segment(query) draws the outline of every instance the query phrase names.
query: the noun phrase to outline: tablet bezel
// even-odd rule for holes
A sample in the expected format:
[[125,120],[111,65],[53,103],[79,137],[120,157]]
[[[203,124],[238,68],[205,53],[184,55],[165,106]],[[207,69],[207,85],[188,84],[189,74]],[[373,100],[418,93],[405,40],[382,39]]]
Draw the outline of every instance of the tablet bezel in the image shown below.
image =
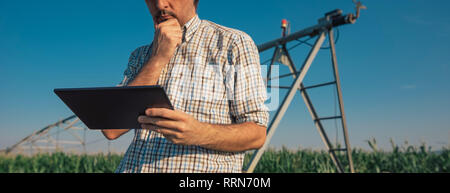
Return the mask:
[[137,129],[141,128],[139,123],[137,121],[138,116],[145,114],[145,109],[153,107],[154,108],[163,108],[174,109],[164,89],[158,85],[154,85],[152,86],[134,86],[112,87],[97,87],[75,88],[60,88],[54,89],[54,92],[85,125],[90,129],[96,130],[103,129]]

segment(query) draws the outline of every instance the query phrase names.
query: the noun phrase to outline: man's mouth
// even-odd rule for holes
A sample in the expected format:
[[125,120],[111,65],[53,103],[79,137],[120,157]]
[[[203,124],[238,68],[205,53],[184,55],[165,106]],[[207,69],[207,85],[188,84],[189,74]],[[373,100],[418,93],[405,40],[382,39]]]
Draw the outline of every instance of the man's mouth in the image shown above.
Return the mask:
[[174,18],[175,18],[173,13],[169,11],[162,10],[161,12],[160,10],[160,14],[159,12],[157,16],[156,22],[159,24],[169,19]]
[[174,18],[173,16],[167,15],[165,16],[159,16],[157,19],[158,24],[163,22],[169,19]]

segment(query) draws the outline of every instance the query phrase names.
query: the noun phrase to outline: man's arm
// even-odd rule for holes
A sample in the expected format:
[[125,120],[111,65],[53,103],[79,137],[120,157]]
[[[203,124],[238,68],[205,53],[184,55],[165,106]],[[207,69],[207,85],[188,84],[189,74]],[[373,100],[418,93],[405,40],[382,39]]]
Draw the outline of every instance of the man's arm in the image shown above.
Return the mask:
[[[129,83],[128,86],[137,86],[152,85],[156,85],[161,71],[165,64],[164,61],[157,58],[151,58],[143,67],[139,73],[132,82]],[[112,140],[119,138],[121,136],[129,131],[131,129],[103,129],[102,132],[107,139]]]
[[[134,80],[127,85],[130,86],[137,86],[152,85],[156,85],[160,73],[164,65],[163,61],[159,60],[155,58],[151,58],[147,63],[141,70]],[[121,136],[129,131],[131,129],[103,129],[102,132],[107,139],[112,140],[119,138]]]
[[230,114],[235,120],[236,124],[222,125],[203,123],[197,120],[192,116],[179,110],[175,110],[152,108],[146,110],[146,116],[139,116],[138,121],[142,124],[142,128],[147,129],[163,134],[167,139],[176,144],[185,145],[196,145],[210,149],[231,152],[237,152],[260,148],[264,145],[266,136],[266,127],[261,125],[266,125],[268,117],[268,110],[264,104],[266,97],[266,89],[260,73],[259,54],[256,46],[249,36],[245,35],[237,39],[232,50],[232,67],[228,73],[234,75],[233,78],[226,79],[227,91],[230,97]]
[[204,123],[211,134],[210,137],[206,139],[206,143],[200,146],[211,149],[222,151],[237,152],[260,148],[264,145],[266,137],[266,127],[258,125],[254,122],[245,122],[245,123],[222,125]]
[[[159,78],[161,72],[164,67],[170,60],[176,48],[181,42],[182,34],[180,26],[176,19],[170,19],[156,26],[155,32],[155,36],[153,41],[152,56],[147,62],[141,69],[137,75],[127,86],[135,86],[156,85]],[[105,129],[101,131],[107,139],[112,140],[116,139],[124,134],[130,130],[128,129]]]
[[142,128],[151,130],[163,134],[167,139],[176,144],[183,145],[196,145],[210,149],[221,151],[233,152],[237,152],[260,148],[264,144],[266,135],[266,128],[253,122],[247,122],[236,124],[221,125],[217,124],[212,124],[200,122],[190,115],[178,110],[173,110],[162,108],[150,108],[146,110],[146,116],[139,116],[138,121],[142,124]]

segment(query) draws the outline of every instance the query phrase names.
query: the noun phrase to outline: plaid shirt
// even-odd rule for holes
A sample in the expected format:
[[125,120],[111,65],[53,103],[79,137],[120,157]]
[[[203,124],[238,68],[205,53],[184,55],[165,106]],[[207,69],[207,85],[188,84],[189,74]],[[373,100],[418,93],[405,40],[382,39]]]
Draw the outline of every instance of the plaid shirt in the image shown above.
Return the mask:
[[[181,110],[191,115],[200,121],[215,124],[228,124],[248,122],[253,122],[266,127],[269,115],[268,110],[264,103],[266,99],[266,88],[261,77],[259,55],[257,48],[252,39],[244,32],[224,27],[206,20],[200,20],[197,15],[183,26],[183,37],[181,45],[177,48],[169,63],[162,69],[158,82],[165,90],[175,109]],[[208,149],[198,146],[177,145],[165,139],[163,135],[147,130],[135,129],[135,135],[116,172],[181,172],[185,173],[204,172],[242,172],[244,152],[225,152]],[[128,66],[124,73],[124,79],[120,85],[126,86],[138,73],[143,65],[149,60],[151,52],[151,44],[137,48],[131,55]]]

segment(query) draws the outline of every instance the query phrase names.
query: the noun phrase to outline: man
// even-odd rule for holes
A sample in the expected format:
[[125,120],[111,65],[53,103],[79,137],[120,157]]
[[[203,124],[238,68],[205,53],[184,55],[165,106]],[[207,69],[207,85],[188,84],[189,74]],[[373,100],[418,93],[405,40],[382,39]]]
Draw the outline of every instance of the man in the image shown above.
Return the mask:
[[[266,90],[261,76],[258,51],[252,39],[244,32],[224,27],[206,20],[200,20],[197,14],[198,0],[145,0],[153,18],[155,30],[155,34],[151,45],[139,47],[131,55],[122,86],[162,85],[176,110],[152,108],[147,109],[144,116],[137,117],[143,129],[135,129],[135,136],[116,172],[242,172],[244,154],[246,150],[261,148],[265,141],[268,118],[268,111],[264,103],[266,99]],[[116,139],[129,130],[102,130],[103,134],[110,140]]]

